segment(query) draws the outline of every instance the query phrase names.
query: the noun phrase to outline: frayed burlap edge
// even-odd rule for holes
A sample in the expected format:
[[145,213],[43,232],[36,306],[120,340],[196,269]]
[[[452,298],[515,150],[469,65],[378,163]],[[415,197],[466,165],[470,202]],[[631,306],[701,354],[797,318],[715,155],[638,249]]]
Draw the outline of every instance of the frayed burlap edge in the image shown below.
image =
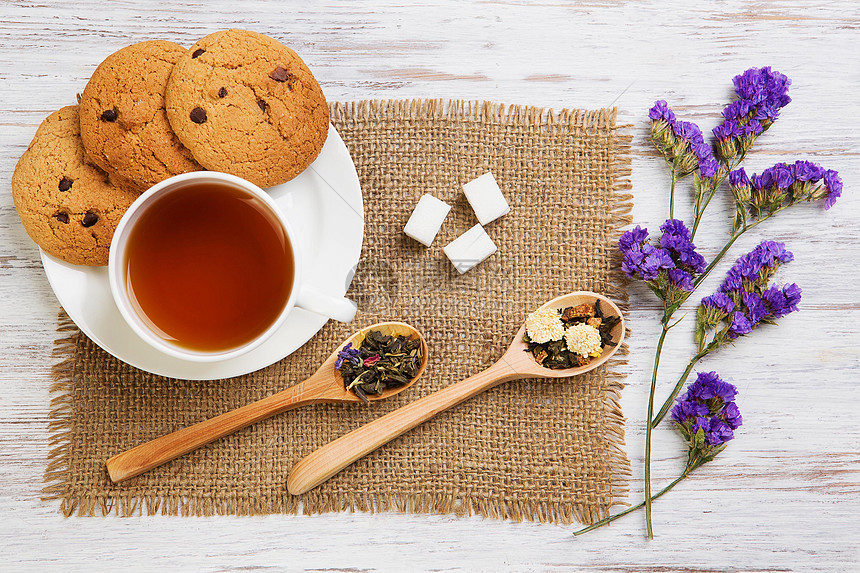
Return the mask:
[[[61,511],[67,517],[73,514],[80,501],[74,496],[69,495],[68,471],[70,460],[70,446],[73,417],[72,416],[73,368],[75,360],[76,341],[80,333],[74,323],[62,309],[58,316],[58,336],[53,351],[54,358],[59,361],[52,368],[52,376],[53,382],[50,388],[51,397],[48,429],[50,450],[44,477],[43,500],[61,499]],[[105,499],[101,504],[105,509],[104,513],[110,512]]]
[[[207,497],[162,498],[157,496],[121,497],[86,495],[73,491],[68,479],[73,412],[74,367],[76,342],[81,333],[62,309],[58,317],[58,335],[53,354],[57,362],[53,367],[48,431],[50,448],[42,492],[44,501],[61,500],[60,509],[64,516],[90,516],[115,514],[122,517],[146,515],[197,516],[228,515],[250,516],[277,513],[308,515],[336,511],[384,512],[453,514],[460,517],[475,515],[519,522],[523,520],[567,524],[578,522],[588,525],[608,516],[614,505],[630,505],[624,499],[628,496],[631,465],[625,451],[625,420],[620,403],[625,374],[616,370],[628,363],[620,357],[629,354],[626,342],[603,368],[606,381],[604,404],[606,409],[603,429],[611,449],[609,463],[611,472],[609,501],[601,506],[589,508],[539,501],[507,502],[491,499],[476,499],[463,496],[393,494],[385,496],[356,492],[348,498],[311,491],[300,498],[288,494],[265,500],[249,496],[239,496],[218,500]],[[582,122],[611,127],[613,156],[610,169],[612,199],[610,222],[616,232],[632,222],[633,203],[630,154],[632,135],[620,132],[632,129],[631,125],[616,125],[617,108],[588,111],[563,109],[559,111],[535,107],[484,102],[429,100],[373,100],[330,104],[332,120],[349,115],[353,121],[373,121],[384,109],[409,112],[404,117],[447,118],[463,113],[484,121],[529,121],[538,125]],[[620,254],[613,254],[612,276],[606,294],[625,311],[629,308],[625,277],[620,270]]]

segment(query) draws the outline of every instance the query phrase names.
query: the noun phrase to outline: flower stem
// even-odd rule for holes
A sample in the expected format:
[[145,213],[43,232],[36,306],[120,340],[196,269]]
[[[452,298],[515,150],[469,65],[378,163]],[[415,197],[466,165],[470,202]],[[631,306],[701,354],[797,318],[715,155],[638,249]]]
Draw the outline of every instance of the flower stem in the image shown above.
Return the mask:
[[704,281],[714,267],[718,264],[729,249],[734,243],[738,239],[746,232],[754,228],[774,215],[790,206],[790,204],[781,207],[763,216],[752,223],[746,225],[742,228],[733,233],[716,257],[710,262],[706,268],[693,282],[694,291],[702,281]]
[[730,237],[716,257],[710,262],[706,268],[693,282],[694,290],[705,279],[717,264],[718,264],[729,249],[740,236],[747,230],[752,227],[750,226],[739,230]]
[[697,211],[694,222],[691,232],[691,242],[694,240],[698,227],[700,223],[703,218],[702,216],[708,205],[711,200],[715,194],[717,189],[722,182],[722,181],[717,182],[710,191],[700,209],[697,209]]
[[670,193],[669,216],[670,219],[674,219],[674,202],[676,179],[676,171],[673,165],[671,172],[671,184]]
[[663,404],[659,412],[653,419],[649,418],[651,428],[656,428],[668,412],[674,400],[680,392],[689,375],[697,362],[707,354],[707,352],[700,352],[691,359],[688,365],[676,384],[669,396]]
[[714,182],[708,195],[701,208],[697,205],[696,213],[694,223],[691,232],[691,241],[694,239],[699,225],[705,210],[718,189],[728,176],[729,172],[733,171],[743,160],[745,157],[745,151],[735,158],[731,165],[727,168],[723,177]]
[[646,500],[619,513],[606,518],[580,530],[574,532],[573,536],[578,536],[603,526],[612,522],[621,517],[639,509],[644,506],[650,506],[650,502],[652,502],[671,490],[676,485],[684,479],[700,464],[697,463],[687,466],[681,475],[660,491],[651,497],[646,496]]
[[654,398],[656,386],[656,382],[662,348],[664,341],[669,329],[667,325],[671,315],[664,313],[664,317],[662,323],[662,331],[658,341],[655,356],[651,381],[646,422],[645,465],[644,472],[645,490],[646,526],[648,538],[653,540],[653,533],[651,515],[651,484],[650,480],[651,436],[652,428],[650,422],[653,416]]

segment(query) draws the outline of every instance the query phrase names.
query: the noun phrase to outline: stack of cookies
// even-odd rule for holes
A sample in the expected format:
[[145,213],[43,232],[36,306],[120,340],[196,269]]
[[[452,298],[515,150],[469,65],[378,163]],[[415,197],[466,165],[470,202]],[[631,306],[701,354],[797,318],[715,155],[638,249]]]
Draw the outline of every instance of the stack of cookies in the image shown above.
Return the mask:
[[229,30],[207,35],[188,49],[168,41],[148,41],[128,46],[109,56],[95,71],[79,99],[79,105],[65,107],[45,118],[17,165],[11,182],[15,206],[30,237],[46,252],[72,264],[106,265],[112,235],[123,214],[140,193],[162,180],[181,173],[204,169],[232,173],[265,188],[289,181],[310,165],[320,152],[328,134],[328,108],[321,88],[302,59],[292,50],[269,37],[251,31]]

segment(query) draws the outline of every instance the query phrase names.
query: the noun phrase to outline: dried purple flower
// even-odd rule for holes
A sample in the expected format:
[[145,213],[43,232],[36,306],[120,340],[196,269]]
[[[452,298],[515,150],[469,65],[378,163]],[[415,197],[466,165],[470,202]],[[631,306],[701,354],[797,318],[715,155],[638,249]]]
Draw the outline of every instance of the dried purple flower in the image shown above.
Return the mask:
[[759,190],[766,188],[769,182],[768,179],[770,174],[767,172],[763,173],[764,179],[760,176],[758,174],[754,174],[749,178],[751,185],[754,189]]
[[734,438],[733,431],[742,425],[742,417],[734,401],[737,393],[735,386],[722,380],[715,372],[698,373],[697,380],[689,385],[686,393],[676,400],[676,404],[670,412],[676,426],[688,441],[692,453],[704,457],[718,453],[713,449]]
[[664,234],[668,234],[676,236],[686,241],[691,241],[691,233],[682,220],[676,219],[668,219],[661,225],[660,229]]
[[671,284],[680,289],[686,291],[691,292],[695,289],[692,283],[693,279],[692,275],[688,272],[678,268],[672,268],[667,271],[668,278]]
[[671,124],[675,122],[675,115],[665,100],[657,100],[654,105],[649,111],[649,117],[653,120],[662,120]]
[[694,122],[676,121],[672,126],[677,139],[688,143],[684,147],[675,149],[676,155],[683,156],[681,164],[681,176],[685,175],[698,168],[702,177],[706,178],[713,177],[716,173],[719,166],[713,154],[713,150],[709,144],[705,142],[701,130]]
[[775,165],[771,168],[773,172],[773,179],[777,187],[783,189],[787,189],[794,181],[794,177],[790,166],[785,163],[780,163]]
[[780,288],[775,285],[770,287],[762,293],[762,299],[768,310],[769,315],[775,318],[781,318],[786,315],[797,310],[797,306],[801,299],[801,295],[802,291],[798,285],[793,283]]
[[702,133],[699,127],[695,123],[678,120],[673,125],[673,130],[676,136],[692,143],[698,143],[703,141]]
[[708,158],[700,158],[699,165],[700,173],[703,178],[708,178],[712,177],[716,174],[719,167],[719,163],[712,157]]
[[702,272],[707,266],[703,257],[695,251],[695,246],[691,241],[691,233],[681,220],[669,219],[660,227],[662,234],[658,243],[652,244],[647,231],[638,226],[622,235],[619,241],[619,249],[623,255],[622,268],[628,277],[642,280],[667,304],[679,304],[693,292],[695,275]]
[[784,243],[770,240],[763,240],[755,249],[748,254],[750,258],[758,260],[761,265],[771,267],[780,263],[787,263],[793,261],[794,257],[793,253],[787,250]]
[[775,285],[774,285],[762,292],[762,298],[764,303],[772,314],[778,319],[788,313],[784,312],[787,307],[787,299],[782,289]]
[[720,416],[732,430],[734,430],[741,426],[743,421],[739,410],[735,402],[728,402],[725,406]]
[[751,187],[752,184],[743,167],[738,169],[730,172],[729,175],[729,181],[731,186],[736,188],[739,187]]
[[694,399],[702,401],[710,400],[714,398],[718,398],[724,402],[728,402],[733,401],[737,393],[736,387],[722,380],[716,372],[712,371],[710,372],[701,372],[697,374],[697,379],[689,385],[684,398],[689,400]]
[[722,115],[727,120],[733,120],[735,121],[747,118],[752,108],[751,104],[747,101],[743,100],[735,100],[726,106],[723,110]]
[[726,314],[731,313],[734,309],[735,305],[731,298],[722,292],[718,292],[702,299],[701,304],[704,306],[713,308],[721,311]]
[[643,229],[638,225],[633,229],[625,232],[619,240],[619,248],[622,252],[630,250],[635,245],[640,245],[649,238],[647,229]]
[[783,294],[786,300],[782,313],[780,317],[798,310],[797,306],[801,300],[802,292],[801,288],[797,284],[793,283],[783,287]]
[[665,100],[658,100],[648,112],[651,119],[651,135],[655,144],[662,154],[670,161],[680,160],[677,173],[681,177],[688,175],[698,168],[703,178],[713,177],[717,172],[719,165],[714,157],[712,148],[705,142],[700,128],[694,123],[677,120],[675,114],[668,106]]
[[796,181],[817,181],[823,178],[824,170],[819,165],[808,161],[798,160],[791,167],[793,175]]
[[827,191],[825,198],[825,210],[830,208],[835,204],[836,199],[840,197],[843,186],[841,179],[835,170],[826,170],[823,175],[824,186]]
[[623,252],[622,269],[628,277],[632,279],[638,276],[640,267],[644,261],[645,255],[642,250],[641,246],[638,245]]
[[740,294],[744,307],[744,311],[749,321],[752,329],[759,324],[769,314],[769,310],[760,296],[754,292],[744,292]]
[[357,365],[361,363],[360,353],[359,349],[352,347],[352,343],[348,342],[341,351],[338,352],[338,357],[335,362],[334,366],[336,370],[340,370],[345,359]]
[[[729,294],[737,291],[744,290],[744,280],[752,283],[761,282],[763,277],[765,281],[774,273],[779,264],[790,262],[794,257],[792,253],[786,249],[783,243],[765,240],[748,253],[738,258],[732,268],[727,272],[727,276],[719,290],[724,293]],[[762,288],[766,285],[758,285]],[[761,272],[766,269],[765,273]]]
[[716,415],[709,418],[698,418],[693,428],[696,432],[700,427],[704,432],[705,440],[709,446],[719,446],[733,439],[734,438],[732,429]]
[[787,94],[791,81],[788,77],[768,67],[747,69],[743,74],[736,76],[733,80],[736,94],[742,99],[753,105],[769,108],[774,106],[778,109],[790,103],[791,99]]
[[737,127],[737,123],[733,120],[728,120],[712,129],[713,135],[719,140],[725,140],[733,138],[736,134],[735,131]]
[[721,291],[707,297],[703,298],[697,311],[697,329],[696,336],[697,342],[701,343],[704,338],[707,327],[715,327],[729,315],[735,309],[735,302],[727,295]]
[[742,312],[738,311],[731,314],[731,325],[729,329],[729,337],[733,339],[738,336],[747,334],[752,331],[752,325],[747,317]]
[[764,130],[764,126],[759,120],[755,119],[751,119],[747,125],[741,127],[741,134],[746,137],[754,137],[760,135]]
[[641,278],[644,280],[654,280],[658,277],[660,270],[674,268],[675,264],[668,250],[662,249],[654,248],[652,252],[646,256],[640,268]]
[[[842,182],[836,171],[823,169],[820,165],[807,161],[797,161],[793,164],[779,163],[748,178],[753,192],[748,194],[746,187],[742,184],[747,175],[740,169],[730,173],[730,181],[737,206],[747,211],[757,218],[771,215],[784,208],[804,200],[809,201],[824,199],[825,209],[829,209],[841,195]],[[742,220],[736,220],[736,225],[740,224]]]
[[756,138],[778,118],[779,110],[791,101],[787,94],[790,80],[782,74],[767,68],[751,68],[733,79],[736,94],[740,98],[727,105],[722,112],[725,121],[712,131],[718,140],[718,148],[723,159],[728,160],[734,158],[739,150],[746,152],[752,147]]
[[738,258],[727,274],[717,293],[703,299],[697,315],[696,339],[702,351],[706,348],[704,341],[706,330],[716,327],[725,320],[727,327],[715,335],[714,340],[707,348],[711,350],[750,332],[763,322],[771,322],[796,310],[801,296],[800,288],[793,284],[781,288],[768,286],[768,282],[780,265],[791,261],[795,256],[782,243],[765,240],[748,253]]
[[684,267],[688,272],[700,273],[705,269],[706,263],[703,257],[696,251],[696,247],[691,241],[691,233],[681,220],[673,219],[668,219],[660,228],[663,233],[660,240],[660,246],[665,249],[669,250],[672,257],[680,267]]
[[696,401],[689,401],[685,399],[678,399],[676,405],[672,408],[671,413],[672,418],[677,422],[682,423],[691,418],[695,418],[708,415],[710,413],[710,409],[703,403]]

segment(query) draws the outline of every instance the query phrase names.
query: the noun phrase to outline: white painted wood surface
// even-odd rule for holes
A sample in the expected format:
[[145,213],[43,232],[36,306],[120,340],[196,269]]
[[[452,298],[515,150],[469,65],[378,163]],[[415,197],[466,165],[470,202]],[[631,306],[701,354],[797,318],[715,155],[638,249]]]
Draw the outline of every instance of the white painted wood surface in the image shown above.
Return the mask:
[[[463,571],[860,571],[860,385],[857,380],[860,304],[856,286],[860,231],[860,134],[857,107],[860,79],[860,5],[855,1],[694,2],[438,2],[414,4],[271,2],[4,1],[0,6],[0,178],[6,192],[0,195],[0,529],[0,571],[110,570]],[[666,98],[679,114],[710,130],[731,93],[731,77],[751,66],[771,65],[792,77],[792,102],[746,163],[756,171],[782,160],[813,159],[841,171],[846,195],[830,212],[806,204],[786,213],[735,245],[732,260],[763,237],[786,241],[797,257],[780,275],[805,289],[801,311],[702,362],[739,386],[744,425],[726,452],[654,505],[656,541],[646,542],[641,513],[574,540],[574,527],[441,516],[338,514],[249,518],[62,518],[57,503],[39,500],[48,449],[49,373],[58,306],[43,273],[35,248],[19,224],[8,189],[12,171],[40,121],[53,110],[72,102],[102,58],[130,42],[161,38],[188,45],[209,31],[240,26],[270,34],[297,49],[315,72],[331,100],[422,97],[480,99],[554,107],[619,106],[621,121],[634,124],[633,171],[636,221],[655,229],[666,216],[668,176],[646,140],[647,109],[655,99]],[[623,408],[628,420],[627,449],[635,470],[629,502],[641,499],[644,406],[658,315],[657,304],[645,289],[634,285],[629,320],[633,332]],[[655,433],[655,486],[666,483],[681,470],[685,451],[669,426]],[[690,354],[690,317],[668,337],[660,395],[664,395]],[[727,201],[716,201],[697,242],[706,255],[713,255],[728,230]],[[701,289],[704,295],[718,284],[728,260]]]

